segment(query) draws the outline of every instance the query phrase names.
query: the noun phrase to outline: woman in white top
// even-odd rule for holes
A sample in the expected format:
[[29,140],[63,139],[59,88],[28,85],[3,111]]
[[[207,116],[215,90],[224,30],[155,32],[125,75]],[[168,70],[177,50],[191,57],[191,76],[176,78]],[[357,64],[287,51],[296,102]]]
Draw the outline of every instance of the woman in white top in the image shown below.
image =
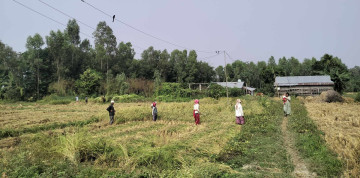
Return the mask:
[[236,124],[240,124],[241,125],[245,124],[243,109],[241,104],[241,100],[239,99],[237,99],[237,102],[235,106],[235,112],[236,120]]
[[200,124],[200,116],[199,105],[199,101],[197,98],[194,102],[194,108],[193,113],[195,121],[195,124],[198,125]]
[[289,93],[286,93],[285,101],[286,99],[286,101],[283,108],[285,116],[287,116],[291,114],[291,103],[290,105],[291,97],[290,98]]

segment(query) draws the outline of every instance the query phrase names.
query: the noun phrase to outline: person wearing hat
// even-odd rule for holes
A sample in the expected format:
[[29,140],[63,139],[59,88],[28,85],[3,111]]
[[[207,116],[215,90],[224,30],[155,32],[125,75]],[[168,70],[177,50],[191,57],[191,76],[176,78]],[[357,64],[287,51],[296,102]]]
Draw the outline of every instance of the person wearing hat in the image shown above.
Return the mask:
[[157,111],[156,102],[153,102],[151,106],[152,110],[153,121],[156,121],[157,119]]
[[198,125],[200,124],[200,117],[199,104],[199,100],[197,99],[195,100],[194,101],[194,106],[193,113],[195,121],[195,124]]
[[115,110],[113,104],[114,106],[114,102],[112,99],[110,106],[106,109],[109,113],[110,120],[109,124],[112,125],[114,121]]
[[243,109],[241,104],[241,100],[239,99],[238,98],[235,106],[236,123],[236,124],[243,125],[245,123]]

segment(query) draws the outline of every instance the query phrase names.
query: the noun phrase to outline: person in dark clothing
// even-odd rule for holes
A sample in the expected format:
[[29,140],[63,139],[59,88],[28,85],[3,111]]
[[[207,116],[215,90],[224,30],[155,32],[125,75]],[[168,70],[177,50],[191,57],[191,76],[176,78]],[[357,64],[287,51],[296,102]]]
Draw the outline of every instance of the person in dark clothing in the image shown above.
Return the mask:
[[156,121],[157,119],[157,111],[156,102],[153,102],[153,103],[151,107],[152,109],[153,121]]
[[114,102],[112,99],[110,106],[106,109],[109,113],[110,120],[109,124],[112,125],[114,121],[115,110],[113,104],[114,106]]
[[85,97],[85,102],[87,105],[88,101],[88,97]]

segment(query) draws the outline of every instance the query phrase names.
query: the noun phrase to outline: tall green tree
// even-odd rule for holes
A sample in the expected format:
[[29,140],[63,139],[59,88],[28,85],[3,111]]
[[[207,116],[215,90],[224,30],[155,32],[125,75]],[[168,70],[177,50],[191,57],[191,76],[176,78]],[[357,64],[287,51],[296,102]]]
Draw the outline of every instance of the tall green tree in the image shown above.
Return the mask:
[[193,50],[189,52],[189,54],[188,58],[186,62],[185,70],[187,75],[185,79],[185,82],[188,83],[195,82],[195,77],[196,79],[198,71],[198,67],[197,56],[196,51]]
[[63,63],[66,55],[66,51],[65,50],[68,46],[68,44],[66,40],[65,34],[63,34],[59,29],[57,32],[51,31],[49,36],[46,36],[46,43],[52,58],[54,59],[56,67],[56,72],[57,82],[60,83],[60,81],[62,78],[64,71]]
[[[107,84],[109,81],[109,68],[112,63],[112,59],[113,59],[116,53],[116,48],[117,44],[115,35],[113,34],[113,30],[107,25],[105,21],[101,21],[103,22],[99,22],[95,31],[93,34],[95,39],[95,47],[97,54],[96,58],[100,60],[100,70],[103,71],[105,69],[107,77]],[[106,67],[104,68],[103,60],[107,61],[106,62]]]
[[42,59],[40,58],[41,48],[44,44],[43,38],[37,33],[32,37],[30,35],[27,39],[26,47],[29,53],[29,60],[30,60],[29,64],[33,70],[36,74],[36,98],[39,99],[40,97],[40,91],[39,87],[40,83],[40,66],[42,63]]
[[169,61],[170,59],[170,55],[166,49],[161,52],[158,67],[158,69],[163,80],[164,81],[170,81],[172,77],[171,78],[172,74],[171,73],[172,69]]
[[290,76],[298,76],[300,75],[301,65],[299,61],[299,60],[294,57],[291,57],[288,61],[288,65],[289,65],[287,69]]
[[306,76],[311,75],[312,71],[312,65],[316,62],[316,58],[309,59],[305,58],[301,65],[300,70],[300,72],[299,70],[301,76]]
[[132,45],[130,42],[126,43],[122,42],[120,43],[119,44],[116,53],[115,62],[113,67],[112,68],[112,69],[116,75],[121,73],[125,73],[126,75],[130,75],[130,73],[129,69],[132,62],[133,59],[134,61],[135,52],[133,48],[132,49]]
[[64,33],[67,41],[68,41],[68,48],[65,50],[69,51],[68,54],[70,56],[71,61],[67,61],[65,62],[68,76],[74,76],[77,78],[81,72],[81,65],[82,61],[80,60],[83,58],[79,58],[80,53],[79,46],[81,41],[80,40],[80,28],[75,19],[71,19],[73,20],[69,20],[66,28]]
[[360,67],[358,66],[356,66],[352,68],[349,70],[350,76],[348,84],[347,82],[348,90],[348,91],[355,92],[359,92],[360,90]]
[[0,95],[1,99],[16,100],[21,100],[23,95],[23,89],[22,85],[23,81],[23,66],[22,62],[19,58],[15,51],[10,47],[6,45],[0,41],[0,80],[1,84],[0,89]]
[[148,49],[144,50],[142,54],[141,55],[141,69],[140,74],[143,78],[148,79],[152,79],[155,69],[157,69],[159,64],[161,51],[159,50],[155,50],[151,45]]
[[276,69],[277,65],[274,57],[272,55],[268,60],[268,61],[267,65],[274,70]]
[[223,66],[219,65],[221,66],[219,66],[215,69],[217,81],[220,82],[224,82],[225,80],[225,74]]
[[327,74],[325,75],[330,75],[331,79],[334,83],[334,90],[340,93],[342,93],[346,88],[346,82],[350,80],[348,70],[345,64],[343,64],[339,58],[328,54],[325,54],[321,59],[320,61],[316,61],[313,65],[312,67],[313,75],[322,75]]

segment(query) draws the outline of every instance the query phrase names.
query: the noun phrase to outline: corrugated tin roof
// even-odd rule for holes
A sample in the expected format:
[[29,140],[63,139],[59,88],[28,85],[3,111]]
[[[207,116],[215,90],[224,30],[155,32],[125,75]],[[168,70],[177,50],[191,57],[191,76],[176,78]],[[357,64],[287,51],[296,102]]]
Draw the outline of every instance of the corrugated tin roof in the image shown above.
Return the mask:
[[253,91],[257,88],[247,87],[243,87],[246,89],[252,91]]
[[275,79],[274,86],[284,86],[301,85],[332,85],[334,84],[331,80],[330,76],[326,75],[324,76],[294,76],[280,77],[276,77]]
[[[238,88],[242,88],[244,84],[244,82],[227,82],[227,87],[230,88],[236,88],[234,87]],[[226,82],[213,82],[220,85],[224,87],[226,87]]]

